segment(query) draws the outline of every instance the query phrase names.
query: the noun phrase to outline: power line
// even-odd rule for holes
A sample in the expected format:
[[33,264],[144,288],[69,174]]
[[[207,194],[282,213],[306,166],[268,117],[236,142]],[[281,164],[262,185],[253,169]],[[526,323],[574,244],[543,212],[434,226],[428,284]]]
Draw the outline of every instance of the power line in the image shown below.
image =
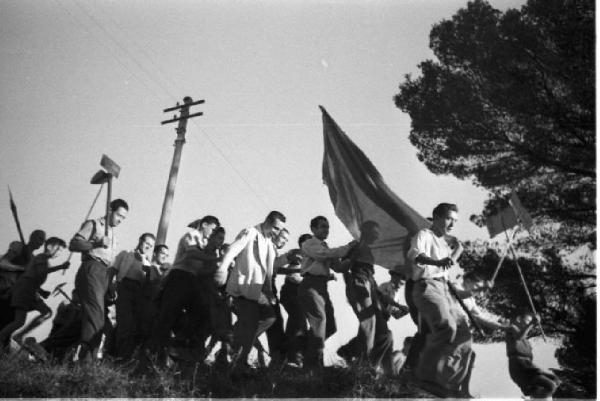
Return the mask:
[[229,166],[238,176],[242,180],[246,186],[260,202],[263,205],[268,208],[269,206],[265,199],[261,196],[258,193],[250,183],[246,180],[242,174],[228,158],[225,154],[208,135],[208,134],[202,131],[196,122],[197,121],[192,121],[196,127],[204,136],[211,145],[216,149],[219,154],[225,161]]
[[80,21],[69,8],[59,0],[56,0],[55,3],[59,5],[70,16],[72,20],[84,30],[88,33],[88,35],[98,42],[101,45],[107,48],[110,54],[118,64],[120,64],[124,69],[128,73],[137,80],[154,96],[158,99],[162,98],[156,94],[152,88],[151,88],[139,77],[114,53],[112,49],[103,42],[87,25]]
[[[176,98],[167,87],[159,82],[160,80],[154,74],[144,67],[142,63],[135,57],[125,44],[121,44],[107,28],[96,18],[75,0],[74,1],[75,5],[114,43],[151,81],[155,83],[169,96],[174,100]],[[212,140],[208,134],[201,129],[195,121],[193,121],[199,131],[209,143],[217,152],[245,185],[259,202],[268,207],[266,200],[260,195],[229,159],[220,147]],[[138,76],[112,51],[109,52],[115,59],[122,66],[158,99],[162,98]],[[110,50],[110,46],[102,42],[86,25],[79,21],[71,11],[58,1],[59,5],[66,10],[73,20],[87,31],[92,37]],[[151,65],[157,65],[147,53],[144,53],[145,58],[150,61]],[[123,31],[114,20],[111,19],[112,23],[119,30]],[[171,81],[166,77],[160,77],[171,86]]]
[[[155,68],[158,72],[158,76],[163,79],[166,84],[174,89],[172,82],[167,78],[167,73],[163,71],[159,64],[154,61],[154,57],[146,51],[145,47],[136,42],[132,36],[128,35],[126,31],[122,29],[112,16],[107,11],[102,9],[103,2],[95,2],[94,5],[96,5],[98,10],[110,21],[117,32],[117,36],[120,38],[123,38],[123,46],[127,48],[124,38],[127,38],[133,45],[134,49],[141,53],[145,60]],[[175,97],[173,93],[168,89],[165,90],[170,96]],[[118,35],[119,31],[124,34]]]
[[164,91],[175,100],[176,99],[165,86],[156,79],[129,51],[126,47],[121,44],[101,23],[76,0],[74,0],[75,5],[98,27],[101,31],[105,33],[108,38],[120,49],[124,52],[137,67],[159,86]]

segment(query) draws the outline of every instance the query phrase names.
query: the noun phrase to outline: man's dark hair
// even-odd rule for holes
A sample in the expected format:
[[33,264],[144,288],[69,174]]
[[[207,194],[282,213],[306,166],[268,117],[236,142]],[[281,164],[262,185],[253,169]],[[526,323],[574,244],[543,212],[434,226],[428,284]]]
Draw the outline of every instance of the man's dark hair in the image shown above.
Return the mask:
[[162,249],[169,249],[167,245],[165,244],[157,244],[159,245],[155,245],[153,252],[155,254],[161,253],[159,252],[162,251]]
[[143,234],[139,237],[139,242],[141,243],[143,241],[148,237],[154,239],[152,240],[156,240],[156,238],[154,234],[147,232]]
[[374,227],[379,227],[379,224],[376,222],[372,220],[366,220],[368,221],[364,221],[360,226],[360,229],[361,233],[367,230],[369,230],[373,228]]
[[224,235],[225,235],[225,231],[224,227],[220,226],[218,226],[212,231],[211,236],[211,237],[222,233]]
[[267,216],[265,220],[267,223],[271,224],[275,222],[277,220],[279,220],[284,223],[286,222],[286,218],[281,212],[277,211],[271,211]]
[[44,240],[46,239],[46,235],[45,231],[40,229],[35,229],[37,230],[32,231],[29,237],[29,241],[30,241],[35,237],[40,237]]
[[440,217],[446,217],[449,211],[450,212],[451,211],[458,212],[458,208],[455,204],[445,203],[441,203],[435,207],[432,212],[433,218]]
[[121,207],[128,211],[129,211],[129,207],[127,203],[127,202],[122,199],[115,199],[110,202],[110,208],[112,212],[116,211]]
[[397,269],[403,268],[405,267],[401,265],[397,265],[393,267],[395,268],[389,270],[388,272],[390,276],[398,276],[402,278],[404,280],[406,279],[406,275],[405,273],[398,270]]
[[50,237],[45,241],[45,245],[46,247],[52,245],[58,245],[63,248],[66,248],[66,242],[60,238],[56,237]]
[[211,224],[215,224],[218,228],[220,226],[220,222],[218,218],[214,216],[210,215],[205,215],[199,222],[198,228],[199,227],[200,227],[205,223],[209,225]]
[[310,220],[310,228],[312,229],[317,228],[320,222],[320,221],[324,221],[328,222],[327,218],[319,215]]
[[302,247],[302,244],[307,240],[313,237],[311,236],[313,235],[306,233],[300,236],[298,240],[299,247]]

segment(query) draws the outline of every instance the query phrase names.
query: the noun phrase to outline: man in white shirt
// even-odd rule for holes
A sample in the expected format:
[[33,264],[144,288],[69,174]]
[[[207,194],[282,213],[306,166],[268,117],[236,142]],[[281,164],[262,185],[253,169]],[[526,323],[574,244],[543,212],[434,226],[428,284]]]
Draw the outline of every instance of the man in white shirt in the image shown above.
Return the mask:
[[[419,320],[424,322],[430,331],[427,336],[415,370],[415,376],[428,391],[440,396],[462,396],[461,391],[469,387],[464,382],[468,375],[468,363],[470,359],[470,333],[467,322],[459,305],[451,295],[447,284],[448,275],[447,271],[454,263],[452,257],[453,251],[445,238],[451,231],[457,221],[458,210],[455,204],[441,203],[433,211],[432,227],[420,230],[412,240],[410,249],[407,256],[412,263],[412,279],[415,283],[411,295],[419,315]],[[445,362],[453,361],[451,366]]]
[[327,289],[327,283],[332,272],[339,270],[340,258],[345,257],[358,242],[352,241],[346,245],[330,249],[325,241],[329,233],[329,224],[327,219],[321,215],[311,219],[310,227],[313,237],[305,241],[302,246],[303,258],[301,272],[303,279],[298,288],[298,298],[310,327],[304,366],[314,368],[321,368],[323,364],[323,353],[325,340],[337,331],[333,307]]

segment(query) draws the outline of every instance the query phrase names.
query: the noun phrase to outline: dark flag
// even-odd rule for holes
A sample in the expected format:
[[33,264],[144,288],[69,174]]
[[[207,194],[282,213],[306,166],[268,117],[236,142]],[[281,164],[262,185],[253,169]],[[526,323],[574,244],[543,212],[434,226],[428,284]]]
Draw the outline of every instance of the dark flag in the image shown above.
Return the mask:
[[381,232],[380,239],[371,247],[377,265],[390,269],[399,264],[405,265],[405,253],[408,248],[411,237],[422,228],[429,227],[430,223],[402,200],[386,185],[378,171],[367,157],[340,128],[321,105],[323,115],[324,151],[322,171],[324,182],[327,186],[335,212],[354,238],[358,239],[360,235],[359,228],[363,221],[372,220],[379,224]]

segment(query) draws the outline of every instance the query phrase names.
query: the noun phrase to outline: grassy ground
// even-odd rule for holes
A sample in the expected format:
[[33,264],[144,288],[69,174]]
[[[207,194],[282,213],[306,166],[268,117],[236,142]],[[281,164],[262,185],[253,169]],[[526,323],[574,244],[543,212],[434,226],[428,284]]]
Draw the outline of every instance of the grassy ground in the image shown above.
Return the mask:
[[83,367],[66,364],[31,362],[24,356],[0,359],[0,398],[35,397],[57,397],[62,398],[87,397],[167,397],[188,398],[193,397],[252,398],[256,397],[271,398],[303,398],[307,397],[330,398],[407,398],[430,397],[427,393],[420,392],[418,389],[401,384],[397,380],[384,377],[376,377],[372,369],[360,366],[349,369],[334,367],[325,368],[322,378],[318,378],[305,371],[281,366],[264,368],[233,380],[228,373],[204,365],[198,368],[191,367],[183,372],[173,369],[167,369],[150,378],[131,378],[132,366],[119,366],[108,360],[92,365]]

